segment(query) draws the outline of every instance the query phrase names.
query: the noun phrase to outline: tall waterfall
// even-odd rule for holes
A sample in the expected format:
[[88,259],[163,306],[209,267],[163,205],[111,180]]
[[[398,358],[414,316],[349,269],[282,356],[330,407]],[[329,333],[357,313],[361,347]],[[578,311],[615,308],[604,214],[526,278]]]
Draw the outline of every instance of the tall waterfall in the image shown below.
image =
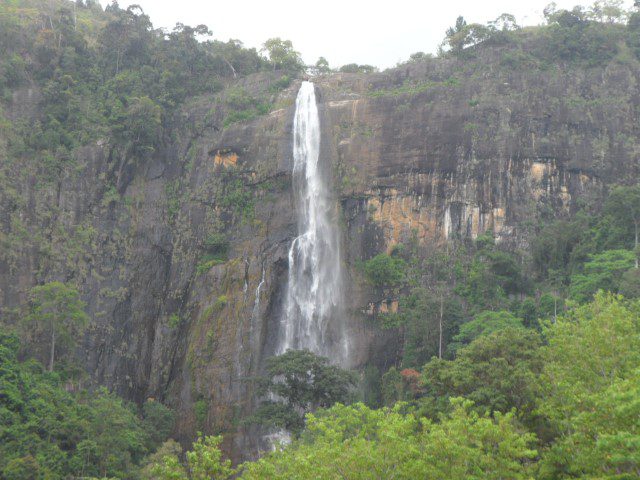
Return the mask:
[[283,353],[288,349],[307,349],[315,353],[331,357],[335,361],[346,361],[347,342],[343,332],[340,310],[342,303],[342,279],[338,220],[336,204],[331,198],[327,182],[330,177],[319,165],[321,132],[314,83],[304,81],[297,94],[293,131],[293,178],[294,204],[298,217],[298,236],[293,240],[288,255],[288,281],[277,353]]

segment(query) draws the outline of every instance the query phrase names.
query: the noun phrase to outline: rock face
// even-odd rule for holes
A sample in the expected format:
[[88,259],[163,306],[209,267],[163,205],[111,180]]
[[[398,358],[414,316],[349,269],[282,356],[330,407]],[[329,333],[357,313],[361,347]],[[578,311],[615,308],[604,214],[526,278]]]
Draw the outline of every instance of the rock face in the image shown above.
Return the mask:
[[[164,146],[143,162],[124,161],[124,153],[110,147],[108,140],[75,151],[75,166],[46,185],[35,188],[37,170],[8,170],[18,203],[1,194],[0,306],[5,313],[24,303],[27,290],[37,282],[59,279],[78,283],[93,320],[79,353],[91,378],[138,402],[155,396],[179,410],[179,432],[186,441],[196,430],[227,433],[227,447],[239,459],[257,448],[250,431],[239,422],[256,405],[252,377],[260,373],[265,357],[273,352],[287,273],[287,252],[297,224],[291,189],[293,103],[299,84],[295,82],[276,99],[281,108],[253,120],[224,127],[221,108],[213,98],[202,98],[178,112],[165,133]],[[364,282],[356,264],[411,238],[426,248],[453,238],[471,238],[490,230],[506,245],[526,246],[530,221],[542,216],[571,214],[582,203],[599,198],[610,183],[636,181],[640,167],[638,71],[623,64],[585,70],[518,71],[503,69],[489,51],[472,67],[456,60],[433,60],[410,64],[379,74],[339,74],[316,78],[322,130],[321,162],[332,172],[336,205],[341,209],[344,260],[347,272],[349,338],[354,368],[373,362],[385,369],[396,360],[396,339],[369,319],[375,311],[398,308],[392,300],[382,299]],[[14,120],[38,114],[18,94],[7,116]],[[265,88],[270,79],[262,75],[243,80],[247,90]],[[25,98],[38,98],[37,91],[23,92]]]

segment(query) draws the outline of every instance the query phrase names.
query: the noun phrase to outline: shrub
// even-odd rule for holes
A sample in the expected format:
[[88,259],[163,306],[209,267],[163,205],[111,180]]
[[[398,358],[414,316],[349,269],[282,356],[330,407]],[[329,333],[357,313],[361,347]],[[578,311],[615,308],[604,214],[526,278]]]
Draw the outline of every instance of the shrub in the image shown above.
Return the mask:
[[381,253],[366,262],[364,266],[365,274],[369,282],[378,287],[395,287],[402,283],[405,278],[406,263],[403,259]]

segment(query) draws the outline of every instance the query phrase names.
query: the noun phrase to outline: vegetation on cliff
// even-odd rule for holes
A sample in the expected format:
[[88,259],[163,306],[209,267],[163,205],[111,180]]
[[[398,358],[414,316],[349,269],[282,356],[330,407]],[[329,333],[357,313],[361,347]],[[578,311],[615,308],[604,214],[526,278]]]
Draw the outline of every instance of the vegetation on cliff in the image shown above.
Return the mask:
[[[293,442],[256,461],[233,467],[222,452],[223,438],[203,420],[210,414],[207,403],[192,389],[195,423],[216,436],[200,435],[186,452],[173,439],[175,413],[152,398],[133,406],[92,382],[78,363],[77,346],[96,318],[89,318],[81,289],[85,278],[102,275],[84,264],[89,252],[116,250],[91,223],[79,223],[57,203],[64,175],[78,175],[77,153],[88,144],[107,145],[109,168],[94,180],[101,184],[99,198],[83,199],[106,210],[133,200],[120,197],[132,179],[127,170],[148,163],[171,142],[177,112],[200,96],[210,96],[215,107],[200,121],[222,131],[276,109],[277,94],[306,68],[290,42],[277,38],[266,41],[263,52],[245,48],[238,41],[213,41],[208,27],[177,25],[170,33],[157,30],[139,7],[121,8],[115,2],[103,10],[96,1],[14,0],[0,4],[0,102],[4,108],[25,90],[37,94],[32,114],[13,120],[0,108],[0,268],[14,272],[24,251],[33,252],[33,288],[26,286],[24,306],[2,311],[0,342],[0,476],[3,480],[91,477],[163,479],[256,478],[493,478],[635,478],[640,476],[640,355],[639,186],[618,186],[564,218],[543,212],[527,225],[529,244],[503,245],[489,232],[474,238],[450,238],[446,245],[426,249],[411,239],[387,252],[376,252],[359,263],[364,285],[398,305],[376,314],[374,326],[400,338],[394,364],[385,372],[370,364],[361,374],[360,391],[354,388],[355,376],[308,352],[288,352],[267,362],[261,393],[279,400],[265,403],[238,428],[257,423],[294,432]],[[484,51],[499,51],[495,66],[502,69],[586,69],[617,63],[637,70],[640,56],[640,12],[625,12],[615,0],[570,10],[546,9],[547,25],[521,29],[508,14],[487,25],[469,24],[461,16],[447,33],[440,56],[477,69],[476,57]],[[216,216],[193,261],[194,279],[231,260],[233,245],[221,225],[243,226],[255,222],[254,189],[278,189],[278,184],[257,186],[231,167],[213,179],[221,186],[215,207],[232,219],[226,223]],[[398,97],[457,86],[453,77],[425,83],[400,83],[370,90],[371,97]],[[169,222],[178,221],[183,182],[182,177],[164,186]],[[220,293],[199,317],[205,321],[217,318],[231,299]],[[175,332],[191,320],[174,312],[167,313],[167,328]],[[235,152],[211,153],[220,168],[237,160]],[[338,70],[353,75],[374,72],[372,66],[351,64]],[[48,191],[32,219],[26,213],[37,191]],[[264,84],[257,89],[242,80],[263,74]],[[322,58],[313,67],[321,75],[333,71]],[[190,366],[209,358],[188,353]],[[427,54],[414,54],[408,62],[426,62]],[[207,346],[218,341],[213,330],[206,332]],[[360,134],[368,138],[373,134],[362,126]],[[199,201],[211,201],[204,190]]]

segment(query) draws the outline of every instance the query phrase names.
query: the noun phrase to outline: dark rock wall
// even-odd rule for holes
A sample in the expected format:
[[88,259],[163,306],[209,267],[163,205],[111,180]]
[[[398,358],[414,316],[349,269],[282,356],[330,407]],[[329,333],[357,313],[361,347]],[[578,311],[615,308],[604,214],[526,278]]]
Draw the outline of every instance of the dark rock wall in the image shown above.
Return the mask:
[[[296,226],[290,184],[292,106],[299,84],[294,83],[277,97],[278,109],[263,117],[223,128],[222,110],[213,98],[201,98],[175,113],[161,148],[143,162],[130,162],[122,169],[123,153],[109,146],[108,138],[75,151],[76,166],[44,187],[35,180],[36,168],[20,168],[3,157],[15,195],[0,195],[3,253],[0,257],[0,306],[5,313],[25,302],[26,291],[37,282],[55,279],[78,282],[93,320],[79,353],[91,378],[138,402],[153,396],[174,405],[179,411],[179,433],[186,439],[197,430],[228,433],[228,447],[240,458],[256,447],[239,420],[255,406],[251,377],[259,373],[264,359],[273,348],[287,266],[287,251]],[[599,198],[613,182],[637,182],[640,151],[638,140],[638,69],[615,63],[606,68],[535,71],[502,70],[489,57],[472,68],[459,61],[431,60],[372,75],[338,74],[316,79],[323,131],[322,158],[331,173],[342,220],[344,260],[348,278],[347,307],[353,367],[373,362],[384,368],[395,362],[398,339],[376,327],[371,317],[376,311],[396,308],[392,300],[378,298],[354,265],[413,237],[426,248],[453,238],[471,238],[492,229],[500,242],[526,248],[530,225],[540,216],[568,215],[584,202]],[[13,121],[37,115],[38,91],[18,92],[6,116]],[[231,243],[227,261],[203,266],[205,240],[213,234],[223,234]],[[260,89],[268,79],[260,75],[244,80],[246,89]],[[264,281],[256,308],[256,289]]]

